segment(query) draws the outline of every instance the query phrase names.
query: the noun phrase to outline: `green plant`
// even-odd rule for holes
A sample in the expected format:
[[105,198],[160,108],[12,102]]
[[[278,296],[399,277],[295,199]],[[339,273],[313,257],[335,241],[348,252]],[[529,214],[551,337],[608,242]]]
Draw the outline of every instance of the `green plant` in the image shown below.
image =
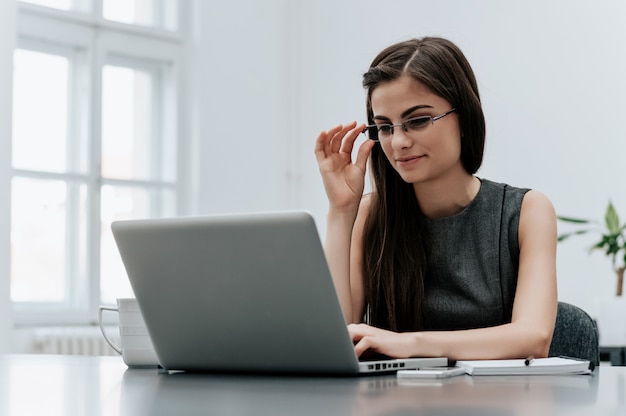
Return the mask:
[[[599,232],[602,239],[591,247],[589,251],[599,250],[603,250],[605,254],[611,258],[613,268],[615,269],[617,276],[617,283],[616,296],[622,296],[623,286],[623,278],[626,262],[626,223],[620,225],[619,216],[610,200],[604,218],[604,228],[599,227],[597,222],[591,220],[557,216],[560,221],[571,223],[584,228],[565,233],[558,236],[558,241],[561,242],[574,235],[580,235],[592,232]],[[592,225],[592,227],[587,226]]]

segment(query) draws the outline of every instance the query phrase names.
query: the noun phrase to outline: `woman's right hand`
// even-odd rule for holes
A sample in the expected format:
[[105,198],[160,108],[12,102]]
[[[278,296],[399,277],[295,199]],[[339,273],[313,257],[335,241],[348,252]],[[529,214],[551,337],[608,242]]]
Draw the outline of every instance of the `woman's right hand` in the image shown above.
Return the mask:
[[321,132],[316,141],[315,154],[331,208],[342,210],[349,209],[357,209],[363,194],[367,159],[375,142],[368,140],[361,144],[357,153],[356,161],[352,163],[352,152],[356,139],[364,128],[363,124],[357,126],[355,121],[349,124],[337,126],[330,130]]

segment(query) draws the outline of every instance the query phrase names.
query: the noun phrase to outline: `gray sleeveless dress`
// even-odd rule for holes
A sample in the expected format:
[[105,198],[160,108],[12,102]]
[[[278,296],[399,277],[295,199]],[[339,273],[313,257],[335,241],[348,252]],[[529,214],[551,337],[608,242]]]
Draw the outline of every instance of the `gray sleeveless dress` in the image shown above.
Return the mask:
[[522,200],[528,189],[522,189],[481,179],[481,188],[472,202],[461,212],[453,216],[439,219],[426,219],[431,241],[425,283],[424,323],[427,330],[453,330],[478,328],[510,323],[517,280],[519,258],[518,227]]

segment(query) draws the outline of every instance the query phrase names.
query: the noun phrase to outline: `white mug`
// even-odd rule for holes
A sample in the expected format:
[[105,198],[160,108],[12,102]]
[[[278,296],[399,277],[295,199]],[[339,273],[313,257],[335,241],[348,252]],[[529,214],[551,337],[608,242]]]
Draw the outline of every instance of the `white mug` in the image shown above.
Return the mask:
[[[99,322],[100,328],[104,337],[107,342],[118,354],[122,355],[123,360],[129,367],[134,366],[157,366],[159,362],[155,352],[138,305],[136,299],[132,298],[117,298],[117,307],[100,306],[99,311]],[[119,316],[119,320],[120,346],[117,346],[108,336],[105,329],[102,317],[104,311],[118,312]]]

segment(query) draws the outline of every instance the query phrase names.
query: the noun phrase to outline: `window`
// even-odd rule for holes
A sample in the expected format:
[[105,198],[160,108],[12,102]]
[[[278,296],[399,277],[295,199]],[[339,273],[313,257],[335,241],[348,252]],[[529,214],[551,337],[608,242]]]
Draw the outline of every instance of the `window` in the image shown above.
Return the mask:
[[101,15],[105,19],[110,21],[161,28],[176,31],[178,26],[178,6],[179,0],[100,0],[100,4],[92,0],[22,0],[22,2],[60,10],[88,13],[97,7],[101,7],[102,11]]
[[114,220],[178,215],[187,210],[181,184],[186,175],[183,164],[179,162],[183,142],[178,115],[182,94],[178,75],[182,67],[183,36],[178,31],[178,2],[169,0],[97,0],[30,0],[19,5],[18,40],[14,56],[13,127],[11,165],[11,295],[18,323],[87,323],[96,321],[98,304],[115,302],[115,298],[133,296],[110,230],[110,224]]

